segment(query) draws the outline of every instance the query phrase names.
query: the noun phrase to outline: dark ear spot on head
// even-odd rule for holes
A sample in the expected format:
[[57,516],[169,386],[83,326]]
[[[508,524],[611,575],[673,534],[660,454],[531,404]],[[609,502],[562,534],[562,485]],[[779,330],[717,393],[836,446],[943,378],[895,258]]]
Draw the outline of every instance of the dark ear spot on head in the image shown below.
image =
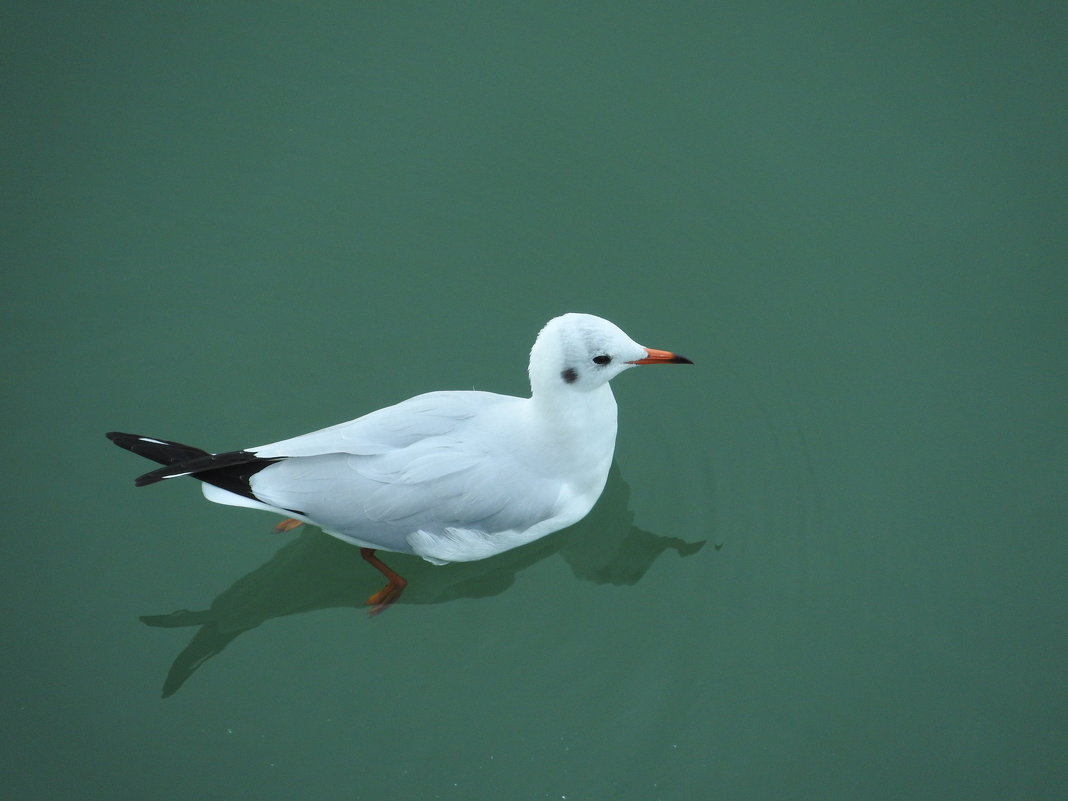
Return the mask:
[[567,383],[572,383],[576,381],[578,377],[578,375],[575,369],[570,367],[565,369],[561,373],[561,378]]

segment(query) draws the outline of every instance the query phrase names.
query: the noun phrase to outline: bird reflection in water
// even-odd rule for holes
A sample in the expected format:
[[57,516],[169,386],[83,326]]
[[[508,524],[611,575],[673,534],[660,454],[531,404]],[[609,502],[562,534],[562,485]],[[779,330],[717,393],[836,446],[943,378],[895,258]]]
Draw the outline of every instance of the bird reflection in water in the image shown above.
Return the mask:
[[[199,627],[196,633],[172,664],[163,686],[163,697],[173,695],[195,671],[243,633],[273,618],[337,607],[364,610],[369,588],[361,579],[372,582],[357,548],[315,529],[305,528],[295,540],[281,547],[269,561],[239,579],[217,596],[209,608],[140,617],[146,625],[158,627]],[[397,605],[439,604],[459,599],[483,598],[500,594],[513,584],[518,572],[558,552],[577,578],[597,584],[628,585],[636,584],[664,551],[674,551],[680,556],[691,556],[703,547],[705,540],[689,542],[679,538],[660,536],[636,527],[628,507],[630,490],[613,463],[603,495],[586,519],[570,528],[523,547],[483,560],[436,567],[415,557],[405,557],[404,570],[413,581]]]

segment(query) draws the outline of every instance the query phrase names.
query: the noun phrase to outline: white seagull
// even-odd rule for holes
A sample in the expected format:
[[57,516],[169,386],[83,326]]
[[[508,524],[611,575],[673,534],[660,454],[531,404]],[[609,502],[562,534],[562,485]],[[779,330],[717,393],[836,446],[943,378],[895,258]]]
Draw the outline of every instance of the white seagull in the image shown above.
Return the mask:
[[482,559],[525,544],[575,523],[588,514],[604,488],[613,456],[617,426],[617,406],[608,381],[633,365],[693,362],[679,355],[640,346],[611,322],[589,314],[567,313],[546,323],[529,353],[530,398],[522,398],[481,391],[439,391],[423,394],[341,424],[271,444],[216,454],[175,442],[119,432],[106,434],[118,446],[165,465],[136,479],[137,487],[185,475],[201,480],[207,500],[271,511],[287,517],[276,529],[285,532],[305,522],[360,547],[363,557],[387,577],[387,585],[368,599],[373,615],[397,601],[407,582],[377,558],[375,550],[415,554],[434,564]]

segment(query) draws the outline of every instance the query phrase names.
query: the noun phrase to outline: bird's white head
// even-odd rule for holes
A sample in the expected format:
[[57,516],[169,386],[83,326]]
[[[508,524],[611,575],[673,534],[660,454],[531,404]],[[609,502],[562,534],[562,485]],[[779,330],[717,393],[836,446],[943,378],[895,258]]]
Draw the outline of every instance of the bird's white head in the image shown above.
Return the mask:
[[590,391],[599,388],[623,371],[639,364],[668,363],[693,363],[688,359],[670,352],[646,348],[635,342],[616,325],[604,319],[589,314],[569,313],[550,320],[538,335],[530,354],[529,375],[533,394],[558,393],[563,390]]

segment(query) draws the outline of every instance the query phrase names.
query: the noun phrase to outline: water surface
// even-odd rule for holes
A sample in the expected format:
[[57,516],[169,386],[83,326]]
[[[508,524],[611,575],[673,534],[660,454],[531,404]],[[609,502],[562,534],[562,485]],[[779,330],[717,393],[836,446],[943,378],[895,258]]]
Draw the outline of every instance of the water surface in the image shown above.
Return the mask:
[[[4,784],[16,798],[823,799],[1056,799],[1066,794],[1066,447],[1064,14],[1050,6],[880,7],[585,3],[575,7],[431,4],[161,7],[125,3],[12,10],[6,26],[3,348],[6,475]],[[695,368],[632,371],[615,382],[621,425],[614,472],[598,508],[573,529],[486,562],[438,568],[398,556],[413,585],[402,604],[371,620],[361,604],[379,582],[354,550],[311,529],[275,537],[270,515],[204,504],[192,482],[133,489],[143,465],[102,438],[118,428],[224,451],[324,427],[432,388],[526,392],[525,361],[535,332],[551,316],[574,309],[609,317],[642,343],[687,354]]]

